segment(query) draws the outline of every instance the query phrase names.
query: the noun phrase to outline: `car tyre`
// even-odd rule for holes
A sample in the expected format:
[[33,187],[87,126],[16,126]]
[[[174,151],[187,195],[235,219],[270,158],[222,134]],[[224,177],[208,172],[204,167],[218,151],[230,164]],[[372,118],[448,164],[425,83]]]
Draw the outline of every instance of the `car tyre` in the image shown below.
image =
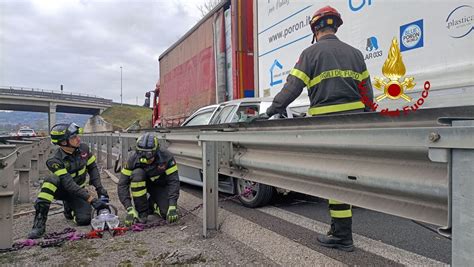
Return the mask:
[[[239,197],[239,201],[245,206],[251,208],[255,208],[267,205],[273,197],[275,193],[275,189],[271,186],[243,179],[236,179],[236,190]],[[246,187],[252,191],[249,195],[245,196],[242,195]]]

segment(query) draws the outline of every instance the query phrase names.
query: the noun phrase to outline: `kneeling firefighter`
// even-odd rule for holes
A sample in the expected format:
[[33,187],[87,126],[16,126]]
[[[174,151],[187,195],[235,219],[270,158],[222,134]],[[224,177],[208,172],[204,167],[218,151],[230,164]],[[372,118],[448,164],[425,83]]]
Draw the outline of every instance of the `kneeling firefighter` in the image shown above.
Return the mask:
[[46,162],[47,167],[53,174],[47,177],[42,184],[41,189],[34,206],[36,211],[32,230],[28,236],[31,239],[36,239],[41,237],[45,232],[45,226],[50,205],[54,199],[63,200],[64,206],[64,214],[67,219],[73,219],[77,225],[89,225],[91,220],[91,205],[96,209],[100,209],[107,208],[107,204],[92,196],[86,188],[86,175],[89,174],[90,179],[89,183],[95,187],[98,196],[103,196],[108,198],[108,194],[101,183],[99,172],[96,163],[96,158],[90,151],[86,144],[82,144],[79,135],[83,129],[73,123],[69,124],[57,124],[53,126],[50,132],[51,138],[51,142],[59,147]]
[[[118,185],[118,194],[121,202],[127,210],[127,214],[125,224],[128,226],[136,222],[142,223],[146,223],[148,215],[154,214],[166,219],[170,222],[174,222],[178,220],[177,206],[177,202],[179,195],[180,185],[177,166],[172,154],[165,149],[159,147],[158,138],[150,133],[147,133],[138,138],[136,145],[136,149],[129,157],[126,164],[122,167],[121,176]],[[134,205],[133,207],[131,199],[133,199]],[[131,198],[129,191],[131,191]]]

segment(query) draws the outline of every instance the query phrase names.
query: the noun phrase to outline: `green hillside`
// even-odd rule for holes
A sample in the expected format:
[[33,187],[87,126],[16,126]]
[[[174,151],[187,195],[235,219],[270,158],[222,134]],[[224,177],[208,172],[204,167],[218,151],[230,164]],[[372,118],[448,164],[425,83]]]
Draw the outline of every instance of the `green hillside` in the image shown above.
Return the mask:
[[137,120],[139,120],[141,128],[151,128],[152,113],[152,109],[144,107],[124,104],[122,106],[119,104],[114,104],[113,106],[105,110],[101,115],[107,122],[112,123],[114,129],[124,129],[128,127]]

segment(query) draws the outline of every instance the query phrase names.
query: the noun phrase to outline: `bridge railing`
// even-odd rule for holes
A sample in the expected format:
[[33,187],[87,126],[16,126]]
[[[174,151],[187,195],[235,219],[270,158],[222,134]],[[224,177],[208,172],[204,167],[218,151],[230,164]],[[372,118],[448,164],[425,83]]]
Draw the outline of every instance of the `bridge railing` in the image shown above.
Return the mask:
[[[324,198],[329,198],[378,211],[441,226],[439,232],[453,237],[453,265],[474,265],[474,189],[474,120],[443,120],[441,125],[425,120],[421,126],[411,121],[405,126],[389,118],[376,122],[378,114],[364,116],[369,120],[358,123],[341,116],[340,122],[330,126],[317,123],[318,117],[284,122],[284,126],[268,127],[257,124],[244,127],[227,126],[213,127],[189,127],[157,130],[156,134],[160,139],[160,144],[173,153],[178,164],[203,169],[203,197],[204,201],[203,234],[207,237],[209,230],[217,230],[217,194],[219,174],[266,184]],[[133,147],[136,139],[141,133],[104,134],[84,135],[83,140],[94,146],[118,137],[121,147],[121,154],[126,155]]]
[[26,203],[30,202],[30,182],[39,181],[39,169],[43,170],[45,165],[44,162],[38,163],[40,159],[40,155],[47,155],[50,151],[50,138],[35,138],[28,141],[12,140],[7,141],[10,144],[0,145],[0,230],[0,249],[8,248],[12,246],[13,208],[14,203]]
[[50,90],[33,88],[28,88],[8,86],[0,86],[0,94],[4,94],[20,96],[31,96],[43,98],[47,98],[65,100],[73,101],[90,102],[109,105],[112,104],[112,100],[99,97],[95,95],[84,94],[76,93],[71,92],[67,93],[59,91]]

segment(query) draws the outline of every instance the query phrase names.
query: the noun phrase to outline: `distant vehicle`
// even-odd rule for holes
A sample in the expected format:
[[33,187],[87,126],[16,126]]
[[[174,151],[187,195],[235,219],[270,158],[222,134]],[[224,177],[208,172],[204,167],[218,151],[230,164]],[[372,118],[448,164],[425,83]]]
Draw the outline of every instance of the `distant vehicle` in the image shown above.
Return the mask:
[[[181,126],[214,125],[219,124],[241,122],[248,122],[254,117],[264,113],[271,104],[273,99],[271,98],[243,98],[200,108],[185,120]],[[289,192],[286,190],[280,189],[267,185],[223,175],[219,175],[219,191],[231,194],[241,194],[247,188],[251,188],[251,193],[246,196],[240,196],[239,199],[244,206],[253,208],[266,205],[272,198],[276,192]],[[188,166],[181,165],[179,174],[181,182],[195,185],[202,186],[203,182],[202,170]],[[287,109],[286,114],[288,118],[305,116],[309,106],[309,99],[298,100],[290,104]]]
[[37,136],[35,131],[33,129],[27,128],[20,128],[18,131],[16,136],[19,137],[35,137]]

